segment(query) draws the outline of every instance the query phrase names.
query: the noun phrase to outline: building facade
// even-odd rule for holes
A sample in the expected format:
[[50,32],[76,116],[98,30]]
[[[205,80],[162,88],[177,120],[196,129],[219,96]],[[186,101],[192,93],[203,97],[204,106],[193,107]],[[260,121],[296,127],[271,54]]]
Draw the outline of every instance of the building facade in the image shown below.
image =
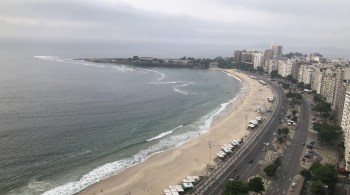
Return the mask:
[[345,95],[344,100],[343,110],[342,114],[341,127],[343,131],[344,140],[345,154],[344,153],[345,158],[346,170],[349,171],[350,169],[350,127],[350,86],[347,86]]
[[281,57],[282,55],[283,46],[278,44],[272,44],[271,48],[273,52],[273,56],[276,57]]

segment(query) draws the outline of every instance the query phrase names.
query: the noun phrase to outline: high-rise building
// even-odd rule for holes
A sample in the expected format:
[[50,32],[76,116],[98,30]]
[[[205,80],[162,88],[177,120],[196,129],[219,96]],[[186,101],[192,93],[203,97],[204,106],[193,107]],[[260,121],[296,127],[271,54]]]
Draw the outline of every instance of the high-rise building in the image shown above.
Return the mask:
[[314,64],[309,67],[313,70],[312,73],[312,79],[310,85],[311,83],[311,89],[316,91],[316,93],[320,94],[321,92],[322,78],[323,74],[318,64]]
[[237,63],[237,64],[242,62],[242,51],[238,50],[235,50],[234,53],[234,62]]
[[264,56],[265,60],[269,59],[273,57],[273,50],[271,49],[267,49],[266,51],[265,49]]
[[336,98],[335,109],[337,113],[337,121],[340,126],[341,126],[342,121],[344,104],[346,92],[346,88],[350,85],[350,68],[348,67],[344,67],[346,68],[337,69],[337,81]]
[[298,80],[298,82],[303,82],[305,84],[311,84],[311,77],[312,69],[309,69],[309,65],[307,64],[302,64],[299,69]]
[[283,77],[287,77],[287,76],[292,74],[292,63],[290,59],[279,59],[278,62],[278,73]]
[[257,52],[253,54],[253,61],[254,69],[257,69],[258,67],[262,67],[264,60],[263,54],[259,52]]
[[336,80],[336,76],[335,72],[331,69],[330,68],[323,71],[323,72],[321,88],[321,93],[320,93],[324,98],[325,96],[326,101],[332,105],[333,105],[333,103],[335,98]]
[[292,62],[292,66],[291,75],[293,79],[297,79],[298,77],[299,69],[301,65],[300,63]]
[[265,63],[265,71],[269,73],[270,73],[275,70],[278,70],[278,60],[277,60],[274,58],[270,58],[266,60]]
[[344,99],[343,109],[342,116],[341,125],[343,132],[344,139],[345,155],[346,170],[349,171],[350,171],[350,85],[346,87],[346,91]]
[[273,55],[274,57],[278,57],[282,56],[282,54],[283,46],[281,45],[276,44],[272,44],[271,48],[273,51]]

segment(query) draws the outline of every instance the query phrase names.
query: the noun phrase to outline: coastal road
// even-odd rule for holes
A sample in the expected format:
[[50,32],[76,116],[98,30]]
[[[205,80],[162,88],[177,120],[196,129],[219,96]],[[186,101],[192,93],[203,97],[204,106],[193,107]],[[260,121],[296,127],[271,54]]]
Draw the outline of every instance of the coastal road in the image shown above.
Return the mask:
[[291,144],[287,147],[287,151],[285,151],[285,156],[283,156],[282,164],[277,173],[277,178],[272,181],[270,186],[268,190],[266,191],[265,195],[283,194],[287,193],[290,188],[292,182],[292,178],[300,172],[301,168],[300,163],[300,159],[303,154],[304,144],[306,140],[308,134],[309,116],[309,106],[304,97],[300,107],[300,115],[299,120],[297,124],[294,137],[291,141]]
[[[241,157],[241,159],[239,159],[227,169],[227,171],[219,178],[216,181],[213,185],[209,186],[207,190],[202,194],[209,195],[215,195],[222,194],[224,190],[227,183],[230,182],[230,179],[236,179],[239,175],[239,179],[245,181],[250,177],[258,174],[260,170],[260,166],[258,164],[259,159],[262,159],[264,155],[263,148],[268,146],[264,143],[270,143],[273,139],[273,133],[280,126],[281,120],[285,117],[288,104],[289,103],[286,97],[284,92],[281,87],[271,82],[266,81],[275,89],[278,101],[275,102],[276,106],[274,111],[270,119],[261,131],[257,138],[251,146]],[[253,159],[253,163],[248,163],[249,159]]]

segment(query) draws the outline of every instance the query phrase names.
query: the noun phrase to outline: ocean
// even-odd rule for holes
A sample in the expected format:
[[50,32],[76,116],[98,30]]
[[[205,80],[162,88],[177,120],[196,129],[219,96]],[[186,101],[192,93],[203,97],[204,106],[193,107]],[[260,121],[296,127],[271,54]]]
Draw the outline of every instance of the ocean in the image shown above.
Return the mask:
[[196,137],[200,133],[207,132],[212,121],[238,94],[242,86],[240,80],[216,70],[173,68],[146,68],[112,64],[99,64],[71,59],[82,57],[114,57],[110,51],[113,47],[106,47],[105,51],[100,49],[94,53],[94,48],[77,45],[73,48],[66,45],[27,45],[23,42],[19,45],[7,43],[0,48],[0,106],[0,194],[26,194],[30,195],[41,194],[73,194],[102,179],[115,174],[146,159],[151,155],[180,145]]

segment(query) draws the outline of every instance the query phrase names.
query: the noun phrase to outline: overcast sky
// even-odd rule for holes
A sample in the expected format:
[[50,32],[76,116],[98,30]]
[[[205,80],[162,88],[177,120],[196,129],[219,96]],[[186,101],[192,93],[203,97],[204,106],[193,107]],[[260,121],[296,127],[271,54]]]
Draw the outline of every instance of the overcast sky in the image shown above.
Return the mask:
[[300,48],[306,48],[318,50],[330,50],[348,53],[350,46],[350,0],[309,0],[305,1],[297,0],[166,0],[33,0],[6,0],[0,2],[0,38],[8,40],[21,40],[26,39],[88,41],[101,41],[142,43],[165,44],[203,45],[224,48],[229,53],[242,47],[259,49],[268,47],[272,43],[279,43],[283,45],[285,52]]

